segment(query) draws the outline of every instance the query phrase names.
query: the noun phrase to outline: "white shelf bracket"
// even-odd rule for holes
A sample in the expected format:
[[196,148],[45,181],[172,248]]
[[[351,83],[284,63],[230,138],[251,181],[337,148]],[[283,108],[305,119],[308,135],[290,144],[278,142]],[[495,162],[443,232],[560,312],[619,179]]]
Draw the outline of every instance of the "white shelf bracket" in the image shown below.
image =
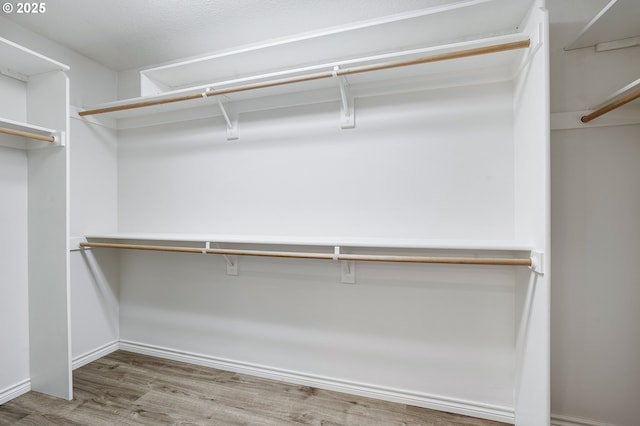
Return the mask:
[[[238,274],[238,257],[233,255],[229,255],[223,254],[222,255],[226,263],[227,271],[227,275],[237,276]],[[207,248],[210,248],[209,243],[208,241],[207,244]],[[216,248],[220,248],[219,247],[216,243]]]
[[341,262],[341,283],[347,283],[351,284],[355,283],[355,261],[340,260],[340,247],[335,245],[334,250],[333,259]]
[[544,274],[544,253],[541,251],[531,250],[531,266],[528,268],[532,271],[542,275]]
[[355,284],[355,261],[341,261],[341,283]]
[[55,139],[53,143],[54,146],[64,147],[66,144],[66,132],[62,131],[58,131],[60,132],[56,132],[53,136]]
[[344,129],[355,128],[355,115],[354,98],[348,93],[348,83],[345,77],[338,75],[339,67],[335,66],[333,70],[333,76],[337,79],[339,86],[341,98],[341,128]]
[[[216,96],[216,100],[224,119],[226,123],[227,133],[227,140],[237,140],[239,137],[239,133],[238,114],[234,113],[233,109],[229,105],[225,106],[222,102],[219,96]],[[204,98],[208,97],[207,93],[211,91],[211,88],[206,88],[206,91],[201,94]]]
[[539,23],[537,27],[535,32],[530,35],[530,45],[528,49],[525,57],[517,71],[516,75],[522,72],[525,67],[527,67],[544,42],[543,37],[544,31],[542,23]]

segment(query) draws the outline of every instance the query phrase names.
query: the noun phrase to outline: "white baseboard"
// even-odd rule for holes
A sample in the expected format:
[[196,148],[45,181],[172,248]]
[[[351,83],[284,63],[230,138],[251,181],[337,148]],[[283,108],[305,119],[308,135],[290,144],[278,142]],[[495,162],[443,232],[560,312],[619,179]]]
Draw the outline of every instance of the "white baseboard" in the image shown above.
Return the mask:
[[104,345],[88,352],[77,357],[72,360],[72,369],[74,370],[96,360],[113,352],[119,349],[119,341],[114,341]]
[[514,424],[515,415],[513,408],[499,406],[433,395],[423,394],[397,389],[353,382],[332,378],[313,375],[287,370],[274,368],[231,360],[219,358],[134,342],[120,340],[120,349],[127,351],[229,371],[329,390],[384,400],[399,403],[470,416]]
[[617,426],[612,424],[599,422],[582,418],[581,418],[552,414],[551,419],[551,426]]
[[5,403],[30,391],[31,389],[31,384],[30,379],[26,379],[5,389],[0,390],[0,405]]

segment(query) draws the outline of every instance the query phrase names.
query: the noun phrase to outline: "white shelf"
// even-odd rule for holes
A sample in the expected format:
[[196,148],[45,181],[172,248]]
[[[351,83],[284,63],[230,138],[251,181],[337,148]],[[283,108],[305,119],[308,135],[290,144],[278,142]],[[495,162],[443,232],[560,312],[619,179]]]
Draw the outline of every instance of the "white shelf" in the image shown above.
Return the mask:
[[[43,136],[54,136],[60,139],[60,133],[53,129],[48,128],[27,123],[0,117],[0,127],[25,132],[32,133]],[[53,144],[49,142],[36,140],[25,137],[8,135],[0,133],[0,146],[21,149],[32,149],[41,147],[52,146]],[[54,145],[60,145],[59,139]]]
[[45,136],[51,136],[56,134],[56,130],[23,122],[13,120],[0,117],[0,127],[11,128],[9,129],[34,133]]
[[151,241],[201,243],[210,242],[236,244],[321,246],[331,247],[378,248],[446,250],[493,251],[523,251],[528,252],[533,250],[533,245],[521,242],[500,240],[436,240],[414,239],[366,238],[315,237],[252,235],[198,234],[167,234],[145,233],[89,233],[83,237],[88,240]]
[[[445,42],[460,41],[483,38],[487,36],[514,33],[519,26],[529,7],[528,2],[515,2],[511,0],[464,0],[374,19],[244,46],[150,68],[141,71],[142,96],[225,80],[231,77],[241,79],[260,74],[333,61],[339,62],[355,58],[412,50],[419,46],[426,47],[441,45]],[[265,64],[278,64],[278,69],[265,69]],[[492,19],[477,19],[477,16],[491,16]]]
[[[595,110],[599,109],[617,99],[623,97],[627,95],[631,92],[637,90],[640,86],[640,77],[634,81],[622,88],[613,93],[599,104],[593,107],[592,109]],[[633,102],[633,106],[631,103],[627,105],[637,108],[638,106],[638,102]]]
[[0,69],[2,73],[18,79],[27,80],[29,76],[56,70],[66,71],[70,70],[68,66],[10,41],[0,37]]
[[[241,78],[229,78],[183,89],[166,92],[158,95],[134,98],[87,107],[88,110],[116,107],[139,102],[151,102],[183,95],[197,95],[198,99],[104,113],[89,117],[101,118],[108,117],[119,120],[118,128],[127,128],[151,125],[176,120],[175,112],[180,111],[180,120],[201,117],[203,109],[207,116],[221,115],[214,97],[199,98],[209,88],[218,90],[249,84],[262,83],[284,78],[293,78],[321,72],[331,71],[337,66],[342,69],[398,61],[413,60],[418,58],[529,40],[536,35],[518,33],[450,44],[401,51],[379,55],[355,58],[272,72]],[[349,75],[345,77],[349,96],[357,98],[446,87],[462,86],[512,80],[534,45],[529,49],[519,49],[442,61]],[[233,104],[233,110],[238,113],[325,102],[339,102],[341,98],[338,80],[334,78],[328,78],[253,90],[224,94],[224,104]]]
[[570,50],[588,47],[614,41],[631,39],[640,35],[640,28],[637,23],[640,22],[640,3],[636,0],[610,0],[600,12],[585,26],[574,40],[565,47],[565,50]]
[[[86,117],[122,129],[148,126],[163,123],[223,115],[213,97],[201,96],[207,89],[222,90],[252,84],[259,84],[320,73],[330,73],[337,67],[342,69],[401,61],[539,38],[537,34],[524,34],[522,23],[530,6],[529,2],[514,2],[510,0],[464,0],[450,4],[446,4],[380,18],[212,53],[206,56],[191,58],[146,69],[140,72],[141,96],[98,105],[86,106],[86,110],[110,108],[142,102],[154,102],[181,96],[196,96],[190,100],[103,113]],[[350,99],[439,88],[498,82],[513,79],[527,55],[536,46],[533,42],[531,48],[514,50],[349,75],[342,77]],[[335,77],[224,94],[221,99],[237,114],[310,104],[341,101],[340,80]],[[477,20],[478,15],[492,16],[492,20]]]

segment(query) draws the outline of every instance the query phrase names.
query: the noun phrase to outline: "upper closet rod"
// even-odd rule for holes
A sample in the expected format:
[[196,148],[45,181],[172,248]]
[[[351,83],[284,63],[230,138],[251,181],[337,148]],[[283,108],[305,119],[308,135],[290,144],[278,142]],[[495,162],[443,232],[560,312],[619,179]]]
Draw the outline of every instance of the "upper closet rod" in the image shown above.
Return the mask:
[[500,44],[428,56],[415,59],[381,63],[315,73],[299,76],[243,85],[221,89],[215,89],[200,93],[153,100],[136,102],[117,106],[82,111],[78,114],[84,116],[146,107],[190,100],[201,99],[202,97],[215,96],[251,90],[278,86],[290,84],[367,72],[427,63],[474,56],[526,48],[530,47],[530,39],[526,40]]
[[612,101],[591,113],[581,117],[581,121],[584,123],[587,123],[607,113],[640,97],[640,87],[624,96]]
[[18,136],[25,137],[42,141],[53,143],[55,142],[55,136],[47,136],[28,132],[0,127],[0,133],[4,133],[6,134]]
[[108,248],[138,250],[210,254],[255,256],[268,257],[295,258],[355,261],[400,262],[416,263],[449,264],[493,265],[510,266],[532,266],[532,259],[498,258],[481,258],[447,257],[400,256],[327,253],[297,252],[228,249],[212,248],[181,247],[107,243],[88,243],[82,242],[79,247],[86,248]]

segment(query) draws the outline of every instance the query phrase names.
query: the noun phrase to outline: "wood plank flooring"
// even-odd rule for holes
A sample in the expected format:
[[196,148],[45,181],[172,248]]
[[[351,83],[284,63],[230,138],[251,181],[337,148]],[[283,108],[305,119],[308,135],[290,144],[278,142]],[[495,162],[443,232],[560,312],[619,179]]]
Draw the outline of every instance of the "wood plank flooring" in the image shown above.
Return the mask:
[[285,383],[122,351],[117,351],[74,371],[74,400],[65,401],[35,392],[30,392],[0,406],[0,425],[32,426],[73,425],[107,426],[122,425],[218,425],[283,426],[287,425],[358,426],[396,425],[413,426],[498,426],[502,423],[478,419],[366,398]]

